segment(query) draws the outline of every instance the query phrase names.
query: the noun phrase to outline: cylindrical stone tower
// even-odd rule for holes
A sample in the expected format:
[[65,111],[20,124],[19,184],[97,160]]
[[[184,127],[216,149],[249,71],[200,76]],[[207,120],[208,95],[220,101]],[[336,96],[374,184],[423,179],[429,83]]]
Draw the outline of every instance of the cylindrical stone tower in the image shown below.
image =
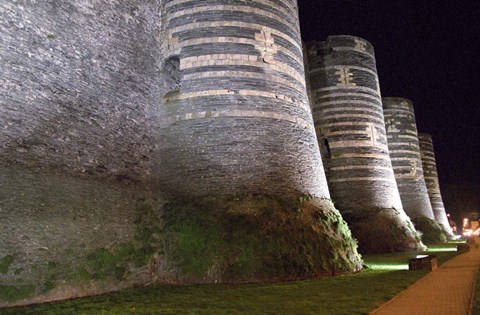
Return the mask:
[[403,205],[406,212],[412,219],[425,217],[433,220],[434,216],[427,189],[424,177],[417,129],[413,105],[410,100],[402,98],[389,97],[383,99],[384,112],[387,129],[388,143],[391,158]]
[[445,231],[451,235],[453,235],[446,213],[441,194],[438,175],[437,171],[435,153],[431,134],[419,133],[419,140],[424,176],[435,219],[439,223],[444,227]]
[[[230,275],[239,273],[243,280],[256,281],[281,277],[286,270],[290,278],[314,276],[320,273],[357,270],[359,260],[348,227],[345,234],[340,228],[342,220],[328,199],[329,194],[307,96],[296,0],[269,1],[264,0],[242,1],[222,0],[212,1],[192,0],[163,1],[161,9],[163,46],[161,68],[166,82],[161,108],[161,123],[159,141],[159,186],[180,206],[169,208],[172,216],[178,217],[182,211],[186,212],[185,219],[171,223],[176,225],[166,233],[175,235],[165,242],[172,242],[170,257],[178,257],[178,247],[183,254],[191,249],[179,243],[187,226],[188,238],[204,239],[212,247],[210,256],[184,258],[188,262],[204,260],[200,265],[212,267],[192,275],[191,268],[182,268],[182,263],[175,266],[184,272],[179,277],[193,278],[197,281],[239,281]],[[318,201],[319,205],[312,205],[309,201]],[[312,259],[305,261],[306,254]]]
[[329,197],[305,86],[304,70],[296,1],[164,1],[162,12],[162,30],[165,37],[163,71],[169,77],[162,106],[162,124],[159,148],[161,153],[160,174],[162,184],[173,195],[194,196],[222,195],[246,193],[287,194],[298,193]]
[[[360,247],[369,248],[375,244],[365,244],[365,242],[375,242],[373,235],[377,238],[384,238],[374,225],[356,233],[355,225],[364,220],[373,222],[371,217],[382,208],[397,225],[405,228],[407,239],[415,233],[408,228],[410,222],[403,210],[389,155],[373,46],[363,39],[352,36],[329,36],[325,42],[316,42],[308,44],[309,64],[309,75],[313,94],[312,108],[317,134],[331,194],[336,205],[348,220],[355,235],[360,240]],[[405,246],[404,244],[395,244],[397,250]]]

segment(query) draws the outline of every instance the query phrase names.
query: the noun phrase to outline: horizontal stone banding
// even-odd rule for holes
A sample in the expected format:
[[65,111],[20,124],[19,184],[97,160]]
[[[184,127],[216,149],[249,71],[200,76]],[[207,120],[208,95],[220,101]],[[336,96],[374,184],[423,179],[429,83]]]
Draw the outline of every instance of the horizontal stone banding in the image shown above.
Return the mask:
[[174,27],[169,29],[170,37],[176,37],[180,33],[186,31],[190,31],[200,29],[212,29],[220,27],[234,27],[243,28],[246,30],[250,30],[255,29],[258,33],[262,30],[267,31],[273,35],[282,38],[290,43],[294,47],[297,49],[296,54],[302,54],[302,49],[301,45],[298,40],[283,32],[273,28],[268,27],[262,24],[254,23],[250,23],[238,21],[214,21],[212,22],[191,22],[183,24],[184,25]]
[[428,134],[419,134],[419,141],[424,172],[424,176],[428,192],[436,221],[444,226],[449,232],[449,221],[446,213],[441,194],[440,189],[435,156],[432,137]]
[[314,128],[312,123],[297,117],[276,112],[272,112],[247,110],[220,110],[218,111],[213,111],[195,112],[189,113],[182,115],[177,115],[162,119],[162,125],[165,126],[176,122],[189,120],[202,119],[216,118],[225,117],[246,117],[244,118],[254,117],[271,119],[282,120],[290,122],[298,125],[313,132],[315,132]]
[[[250,78],[265,80],[265,76],[263,73],[249,72],[248,70],[242,71],[244,70],[229,70],[207,71],[197,72],[183,75],[184,80],[209,79],[224,77]],[[269,81],[289,87],[293,89],[300,89],[304,88],[301,83],[295,80],[289,80],[282,78],[278,76],[272,76]]]
[[323,154],[332,196],[339,209],[362,212],[381,207],[391,207],[394,203],[396,208],[401,209],[400,198],[396,187],[394,174],[389,157],[382,104],[378,84],[378,77],[371,46],[367,41],[347,36],[334,36],[328,38],[326,42],[320,44],[316,43],[316,52],[307,47],[309,61],[309,74],[313,99],[312,110],[320,146]]
[[[273,3],[273,4],[287,8],[291,11],[290,12],[284,11],[285,14],[289,14],[296,13],[296,8],[291,5],[288,1],[276,2],[273,0],[264,1],[260,0],[256,0],[256,2],[257,2],[270,5]],[[171,0],[165,2],[164,7],[166,9],[170,9],[173,7],[183,5],[187,3],[193,3],[197,4],[197,2],[190,0]]]
[[384,170],[388,172],[393,172],[391,167],[389,166],[385,166],[367,165],[347,165],[349,166],[345,166],[331,167],[330,170],[349,170],[368,169],[380,169]]
[[326,101],[322,100],[322,104],[324,102],[334,102],[338,100],[347,102],[350,101],[356,101],[357,96],[358,97],[362,99],[366,98],[373,102],[381,105],[382,104],[380,99],[377,96],[351,91],[347,92],[334,92],[327,94],[325,94],[317,95],[316,98],[320,99],[324,98],[333,99],[333,101]]
[[267,64],[258,60],[257,56],[237,54],[215,54],[213,55],[200,55],[196,57],[189,57],[181,59],[180,69],[182,70],[210,66],[250,66],[277,71],[292,77],[300,84],[305,86],[303,73],[299,73],[295,68],[285,64],[274,64],[276,65]]
[[[332,91],[341,90],[347,90],[349,89],[341,86],[330,86],[328,87],[314,89],[314,92],[318,94],[319,93],[328,93]],[[378,91],[371,88],[370,88],[358,86],[351,88],[351,90],[355,90],[359,93],[363,92],[375,95],[376,96],[380,97],[380,95]]]
[[352,100],[339,100],[337,101],[324,101],[317,107],[324,112],[335,111],[339,111],[353,109],[360,111],[368,111],[374,113],[383,117],[383,114],[379,113],[378,109],[381,108],[381,104],[376,104],[368,101]]
[[395,183],[395,180],[390,178],[384,177],[352,177],[350,178],[333,179],[328,181],[333,183],[350,182],[355,182],[360,181],[362,182],[367,181],[371,182],[380,181]]
[[389,150],[388,149],[387,145],[383,145],[372,143],[372,141],[370,140],[363,140],[365,141],[358,140],[354,140],[352,141],[331,141],[330,143],[330,147],[331,149],[340,148],[353,148],[370,147],[374,147],[381,148],[385,150]]
[[[203,0],[180,1],[162,2],[162,11],[166,17],[161,26],[166,41],[162,43],[162,52],[168,59],[166,74],[173,74],[171,82],[163,99],[160,144],[165,154],[159,158],[165,166],[160,177],[165,184],[189,195],[256,193],[280,194],[298,192],[327,197],[329,195],[324,176],[307,95],[297,12],[293,2],[266,0],[251,1]],[[174,71],[177,61],[180,69]]]
[[378,122],[370,122],[366,121],[352,122],[348,122],[346,121],[344,122],[326,123],[322,125],[322,128],[326,128],[344,126],[361,126],[368,127],[368,124],[370,124],[375,127],[380,128],[384,127],[382,126],[384,125]]
[[169,12],[168,15],[170,19],[181,18],[185,16],[194,16],[200,13],[209,12],[219,12],[220,14],[223,12],[239,12],[253,14],[257,14],[263,17],[267,17],[275,20],[296,31],[298,31],[298,25],[287,20],[285,15],[280,14],[278,10],[272,9],[269,6],[269,10],[262,8],[248,6],[250,5],[235,4],[213,5],[211,4],[207,6],[198,6],[198,1],[195,1],[195,5],[192,9],[184,5],[183,6],[179,6],[179,10]]
[[204,98],[210,96],[253,96],[265,98],[269,98],[277,100],[283,100],[293,105],[302,109],[306,112],[309,112],[308,104],[296,101],[294,98],[285,95],[269,92],[257,90],[240,90],[236,91],[228,90],[208,90],[204,91],[200,91],[188,93],[183,93],[177,96],[164,99],[167,103],[173,101],[185,100],[195,98]]
[[[184,40],[179,42],[179,47],[184,48],[201,45],[208,44],[229,43],[236,44],[247,44],[253,46],[257,45],[259,43],[254,39],[245,38],[237,37],[228,37],[225,36],[221,37],[207,37]],[[293,59],[300,64],[303,64],[303,59],[297,54],[288,49],[278,45],[277,49],[283,53],[289,56]]]
[[431,206],[423,170],[416,124],[413,106],[409,100],[398,98],[384,98],[383,101],[385,119],[387,127],[387,135],[391,158],[395,174],[405,210],[409,216],[414,218],[419,217],[426,217],[434,220],[434,214]]

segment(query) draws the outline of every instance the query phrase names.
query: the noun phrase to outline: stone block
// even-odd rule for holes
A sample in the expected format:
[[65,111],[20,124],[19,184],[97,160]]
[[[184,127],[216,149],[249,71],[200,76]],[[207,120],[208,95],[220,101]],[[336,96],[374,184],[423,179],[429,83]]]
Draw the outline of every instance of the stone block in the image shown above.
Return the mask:
[[438,267],[438,260],[436,255],[418,255],[414,258],[409,259],[409,270],[428,270],[432,271]]

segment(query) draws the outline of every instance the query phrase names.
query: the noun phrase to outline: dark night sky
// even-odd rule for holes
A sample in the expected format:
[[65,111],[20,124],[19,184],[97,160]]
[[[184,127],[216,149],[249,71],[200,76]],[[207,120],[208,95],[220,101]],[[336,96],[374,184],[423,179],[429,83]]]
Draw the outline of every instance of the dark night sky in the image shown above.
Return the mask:
[[298,0],[303,40],[325,40],[328,35],[355,35],[370,41],[375,49],[382,96],[395,96],[409,98],[414,104],[419,132],[425,132],[433,135],[438,169],[442,190],[448,189],[447,185],[468,183],[472,188],[480,184],[480,160],[478,154],[480,150],[480,1],[473,0]]

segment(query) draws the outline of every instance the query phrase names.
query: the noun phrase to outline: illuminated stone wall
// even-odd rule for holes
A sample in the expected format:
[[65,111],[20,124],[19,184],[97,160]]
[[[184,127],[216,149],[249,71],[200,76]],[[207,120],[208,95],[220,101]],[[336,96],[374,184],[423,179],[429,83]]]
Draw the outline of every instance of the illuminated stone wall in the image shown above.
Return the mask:
[[[380,209],[389,209],[393,221],[397,221],[397,225],[405,227],[408,235],[413,232],[408,227],[410,223],[403,209],[389,154],[374,52],[372,45],[363,39],[351,36],[329,36],[325,42],[314,42],[308,44],[309,75],[312,92],[312,109],[318,138],[332,198],[338,208],[347,219],[351,216],[350,225],[364,219]],[[382,237],[382,233],[373,225],[369,230],[361,233]],[[356,233],[361,242],[370,242],[370,237]]]
[[440,189],[439,180],[437,171],[435,153],[431,134],[419,133],[419,143],[421,152],[421,156],[425,180],[435,219],[438,223],[442,224],[446,231],[452,234],[445,208],[444,206]]
[[[21,303],[37,302],[99,293],[151,282],[183,282],[256,281],[305,278],[359,270],[361,262],[349,229],[328,199],[329,195],[307,96],[296,1],[166,1],[27,1],[1,2],[0,7],[2,77],[0,83],[0,248],[0,306],[12,302],[5,292],[16,292],[15,300]],[[188,240],[204,238],[193,251]]]
[[412,219],[424,217],[430,219],[435,219],[429,197],[424,177],[417,129],[413,104],[409,99],[389,97],[383,99],[384,112],[388,138],[388,144],[391,158],[404,209]]
[[174,195],[202,196],[220,194],[259,193],[276,194],[310,194],[321,197],[329,196],[306,91],[301,43],[296,1],[275,1],[264,0],[251,2],[237,1],[165,1],[162,7],[163,16],[162,35],[166,40],[162,49],[164,69],[170,73],[177,72],[176,80],[168,81],[161,110],[162,122],[160,141],[161,163],[161,182]]
[[90,280],[103,278],[117,268],[118,278],[127,283],[148,281],[149,275],[141,273],[125,275],[129,265],[118,258],[118,266],[101,272],[95,268],[95,253],[112,253],[126,244],[134,244],[138,219],[147,208],[158,212],[159,206],[150,192],[149,184],[156,160],[154,153],[161,82],[157,62],[160,51],[156,35],[158,23],[158,1],[53,1],[1,1],[0,6],[0,57],[1,61],[0,96],[0,260],[8,266],[0,275],[0,304],[5,302],[5,292],[23,292],[51,294],[51,298],[64,298],[106,291],[121,287],[120,282],[94,286]]

